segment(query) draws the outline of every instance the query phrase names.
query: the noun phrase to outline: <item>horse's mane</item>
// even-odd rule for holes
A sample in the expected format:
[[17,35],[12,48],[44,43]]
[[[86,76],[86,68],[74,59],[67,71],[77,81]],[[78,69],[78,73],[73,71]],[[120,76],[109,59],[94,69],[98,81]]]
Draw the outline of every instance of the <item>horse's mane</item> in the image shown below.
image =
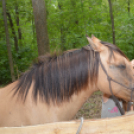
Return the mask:
[[114,56],[113,52],[117,52],[118,53],[127,59],[128,59],[126,55],[115,45],[107,42],[101,41],[101,45],[102,44],[108,47],[110,52],[109,58],[110,60],[112,56]]
[[[25,72],[20,78],[18,81],[18,83],[14,89],[15,90],[14,94],[19,93],[19,96],[25,101],[26,98],[30,88],[33,83],[33,97],[36,102],[38,94],[40,98],[48,103],[49,103],[51,99],[53,102],[61,102],[65,100],[69,100],[70,99],[72,94],[76,93],[76,94],[83,89],[87,89],[88,83],[93,84],[97,82],[98,75],[99,61],[99,52],[94,52],[91,47],[89,44],[90,51],[84,48],[73,50],[64,52],[62,55],[56,56],[58,55],[52,55],[54,56],[47,55],[39,57],[38,63],[34,64],[29,71]],[[121,55],[125,56],[117,47],[112,44],[101,42],[105,45],[111,50],[111,55],[113,54],[112,51],[116,51],[120,53]]]

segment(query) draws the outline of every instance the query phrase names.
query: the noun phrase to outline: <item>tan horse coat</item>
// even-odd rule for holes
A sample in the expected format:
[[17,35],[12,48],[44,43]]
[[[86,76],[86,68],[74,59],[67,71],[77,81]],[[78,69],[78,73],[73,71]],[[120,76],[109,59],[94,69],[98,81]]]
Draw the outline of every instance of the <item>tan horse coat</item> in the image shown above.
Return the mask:
[[[0,89],[0,127],[4,127],[4,126],[8,127],[13,126],[23,126],[30,125],[41,124],[49,122],[55,122],[60,121],[71,120],[86,100],[90,97],[92,93],[98,90],[100,90],[105,93],[108,94],[112,94],[109,90],[109,82],[108,84],[106,75],[100,66],[99,67],[99,71],[97,83],[92,85],[88,84],[87,88],[81,89],[81,91],[76,94],[76,93],[72,94],[72,95],[69,101],[64,101],[60,103],[56,103],[54,104],[51,100],[49,105],[45,102],[40,100],[40,96],[38,95],[37,99],[37,103],[36,104],[34,100],[32,94],[33,86],[31,86],[29,91],[25,102],[23,102],[17,93],[13,96],[14,92],[13,91],[14,86],[18,81],[15,82],[11,84],[4,88]],[[99,51],[100,53],[100,57],[109,75],[114,79],[120,82],[129,87],[132,87],[134,81],[132,68],[130,63],[126,58],[119,54],[115,52],[114,57],[116,58],[112,58],[109,63],[109,53],[108,48],[100,43],[100,42],[101,41],[94,37],[92,37],[93,44],[89,41],[95,51]],[[113,92],[116,96],[121,98],[127,101],[130,100],[131,92],[130,90],[125,88],[118,84],[112,82],[112,86]],[[125,64],[126,68],[121,70],[118,66],[124,64]],[[126,74],[125,76],[124,78],[124,74]]]

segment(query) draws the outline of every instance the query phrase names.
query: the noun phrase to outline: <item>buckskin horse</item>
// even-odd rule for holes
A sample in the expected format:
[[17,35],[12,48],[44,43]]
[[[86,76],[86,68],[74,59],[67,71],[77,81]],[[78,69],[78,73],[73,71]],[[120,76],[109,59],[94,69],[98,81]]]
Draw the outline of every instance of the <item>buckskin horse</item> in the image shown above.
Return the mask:
[[118,97],[126,101],[130,101],[130,97],[133,100],[134,93],[132,92],[134,79],[133,74],[133,70],[129,60],[120,49],[116,46],[112,44],[100,41],[99,39],[94,36],[91,38],[87,37],[89,45],[85,46],[80,49],[75,49],[64,52],[60,55],[48,56],[47,55],[40,57],[38,63],[34,64],[29,71],[25,72],[20,79],[10,84],[5,87],[0,89],[0,127],[22,126],[40,124],[51,122],[63,121],[72,119],[77,112],[81,107],[86,100],[92,95],[92,93],[98,90],[110,95],[113,94]]

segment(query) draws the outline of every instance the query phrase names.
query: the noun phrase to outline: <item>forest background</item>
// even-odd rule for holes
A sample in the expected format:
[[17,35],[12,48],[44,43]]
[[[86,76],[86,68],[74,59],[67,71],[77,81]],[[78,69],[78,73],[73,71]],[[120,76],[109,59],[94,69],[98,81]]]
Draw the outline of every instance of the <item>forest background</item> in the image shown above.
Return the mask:
[[[90,36],[93,34],[98,38],[104,41],[116,44],[129,58],[130,60],[134,58],[134,0],[45,0],[46,19],[47,23],[48,38],[49,42],[47,44],[50,52],[57,51],[63,51],[74,48],[79,48],[83,46],[88,44],[86,39],[86,35]],[[7,27],[8,27],[10,44],[12,56],[13,64],[14,75],[15,79],[19,78],[22,72],[28,70],[29,66],[33,63],[38,56],[38,46],[36,26],[35,23],[37,18],[34,17],[33,8],[33,0],[7,0],[6,3]],[[8,53],[5,30],[5,26],[3,14],[2,2],[0,0],[0,63],[0,85],[6,84],[11,82],[12,80],[8,58]]]

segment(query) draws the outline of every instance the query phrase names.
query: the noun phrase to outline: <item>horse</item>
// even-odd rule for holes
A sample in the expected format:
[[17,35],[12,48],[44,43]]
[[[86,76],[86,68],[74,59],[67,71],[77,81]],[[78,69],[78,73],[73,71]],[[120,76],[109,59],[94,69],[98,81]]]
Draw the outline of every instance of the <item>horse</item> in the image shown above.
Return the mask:
[[[39,57],[38,61],[39,62],[35,64],[19,78],[19,79],[3,88],[0,89],[0,127],[15,127],[33,125],[42,124],[52,122],[67,121],[72,119],[85,102],[94,92],[99,90],[109,95],[113,94],[117,97],[129,102],[131,97],[134,101],[134,95],[132,91],[133,87],[134,77],[133,69],[129,60],[121,50],[117,46],[100,40],[94,36],[90,37],[87,36],[87,38],[89,45],[84,46],[80,49],[74,49],[66,51],[59,55],[47,55]],[[115,81],[109,81],[109,77],[110,78]]]

